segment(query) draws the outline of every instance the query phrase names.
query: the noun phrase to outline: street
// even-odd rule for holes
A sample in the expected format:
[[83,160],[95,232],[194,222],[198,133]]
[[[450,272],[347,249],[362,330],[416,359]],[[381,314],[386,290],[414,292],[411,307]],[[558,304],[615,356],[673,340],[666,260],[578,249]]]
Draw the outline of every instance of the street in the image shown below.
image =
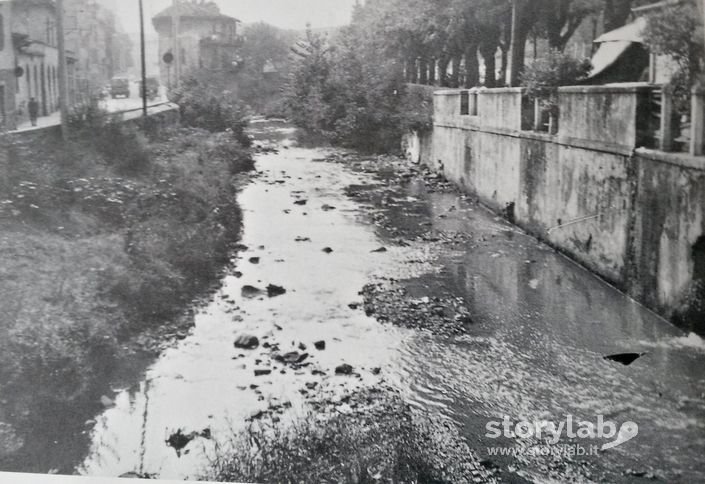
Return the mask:
[[[142,100],[139,96],[139,83],[131,82],[131,96],[128,98],[121,98],[113,99],[109,97],[100,102],[101,106],[109,113],[127,112],[124,116],[128,119],[142,115],[139,111],[142,107]],[[14,132],[24,132],[60,125],[60,112],[57,111],[47,116],[40,116],[37,120],[37,126],[32,126],[32,122],[28,121],[20,123]],[[168,101],[165,88],[162,86],[160,89],[160,94],[156,99],[148,100],[149,112],[151,113],[158,112],[160,106]]]

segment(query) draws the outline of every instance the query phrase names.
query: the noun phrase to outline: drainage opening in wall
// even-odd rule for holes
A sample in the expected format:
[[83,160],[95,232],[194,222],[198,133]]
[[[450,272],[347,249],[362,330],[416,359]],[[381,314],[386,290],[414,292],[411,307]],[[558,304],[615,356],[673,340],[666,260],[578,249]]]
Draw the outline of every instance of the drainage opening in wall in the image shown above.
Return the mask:
[[507,203],[503,211],[503,216],[508,222],[512,224],[516,224],[515,208],[516,206],[515,202],[509,202],[511,203]]
[[693,276],[691,284],[686,292],[679,310],[675,318],[677,324],[687,330],[693,331],[701,335],[705,335],[705,236],[700,236],[693,246],[691,255],[693,263]]

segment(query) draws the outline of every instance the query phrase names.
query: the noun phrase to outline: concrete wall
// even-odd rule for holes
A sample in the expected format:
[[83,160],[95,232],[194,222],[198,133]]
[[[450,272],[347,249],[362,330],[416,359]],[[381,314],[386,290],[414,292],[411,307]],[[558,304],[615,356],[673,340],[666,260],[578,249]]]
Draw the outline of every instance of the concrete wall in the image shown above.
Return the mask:
[[[693,297],[705,298],[703,274],[696,274],[696,259],[695,246],[705,234],[705,164],[702,158],[693,158],[640,149],[636,151],[634,175],[636,179],[634,201],[635,208],[632,223],[632,239],[628,256],[629,268],[628,276],[639,284],[630,285],[631,294],[667,315],[692,312]],[[705,324],[705,311],[703,313],[701,323]],[[703,258],[705,254],[701,251],[699,258]],[[700,301],[701,307],[705,301]]]
[[443,171],[446,177],[477,196],[490,207],[506,214],[520,226],[563,251],[590,269],[668,317],[682,313],[700,278],[692,248],[705,233],[705,160],[636,149],[640,140],[639,117],[645,87],[641,86],[562,87],[558,92],[559,128],[555,135],[522,130],[522,117],[532,113],[522,112],[522,91],[517,89],[478,90],[476,115],[460,115],[460,90],[436,92],[430,166]]
[[433,154],[433,132],[425,132],[421,133],[416,131],[410,131],[403,136],[402,143],[402,149],[407,159],[417,164],[429,165],[433,162],[432,158]]

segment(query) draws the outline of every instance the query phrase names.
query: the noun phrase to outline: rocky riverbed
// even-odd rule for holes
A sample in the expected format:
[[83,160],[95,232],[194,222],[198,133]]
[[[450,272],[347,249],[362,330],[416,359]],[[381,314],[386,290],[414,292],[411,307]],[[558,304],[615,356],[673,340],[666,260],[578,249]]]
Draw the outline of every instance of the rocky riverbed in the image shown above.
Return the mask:
[[[493,214],[430,171],[391,157],[368,157],[332,149],[299,148],[291,141],[295,131],[283,123],[255,122],[251,131],[258,143],[257,170],[239,196],[244,230],[215,294],[203,304],[194,305],[189,326],[154,359],[130,362],[139,369],[109,382],[110,389],[94,408],[78,412],[83,423],[61,443],[75,451],[63,463],[75,472],[87,475],[158,476],[164,478],[211,477],[279,482],[286,475],[345,482],[397,480],[427,482],[640,482],[695,482],[705,475],[698,464],[705,442],[703,426],[705,384],[695,369],[705,363],[705,346],[698,337],[681,332],[509,223],[507,214]],[[618,424],[638,423],[638,436],[612,450],[585,457],[559,453],[541,454],[547,441],[511,433],[489,436],[487,425],[504,418],[563,421],[570,415],[589,422],[601,415]],[[644,354],[627,366],[606,356],[626,353]],[[565,437],[560,445],[603,445],[605,440],[582,441]],[[237,459],[243,449],[257,453],[258,459]]]

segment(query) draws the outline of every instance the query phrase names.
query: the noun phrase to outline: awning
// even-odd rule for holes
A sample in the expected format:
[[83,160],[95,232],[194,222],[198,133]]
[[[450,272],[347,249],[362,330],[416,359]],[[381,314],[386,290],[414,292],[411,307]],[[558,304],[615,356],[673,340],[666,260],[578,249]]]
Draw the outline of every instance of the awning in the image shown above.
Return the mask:
[[603,72],[616,62],[618,58],[634,43],[629,41],[614,41],[610,42],[605,42],[601,43],[598,49],[591,59],[592,69],[588,77],[589,78],[595,77]]
[[592,78],[600,74],[613,65],[626,50],[634,43],[644,43],[643,33],[647,25],[647,21],[644,17],[640,17],[633,22],[624,26],[604,34],[594,41],[600,45],[591,60],[592,68],[588,78]]
[[639,17],[633,22],[624,26],[604,34],[595,40],[594,43],[599,43],[619,41],[627,41],[637,43],[644,43],[644,39],[643,34],[647,26],[647,19],[644,17]]

